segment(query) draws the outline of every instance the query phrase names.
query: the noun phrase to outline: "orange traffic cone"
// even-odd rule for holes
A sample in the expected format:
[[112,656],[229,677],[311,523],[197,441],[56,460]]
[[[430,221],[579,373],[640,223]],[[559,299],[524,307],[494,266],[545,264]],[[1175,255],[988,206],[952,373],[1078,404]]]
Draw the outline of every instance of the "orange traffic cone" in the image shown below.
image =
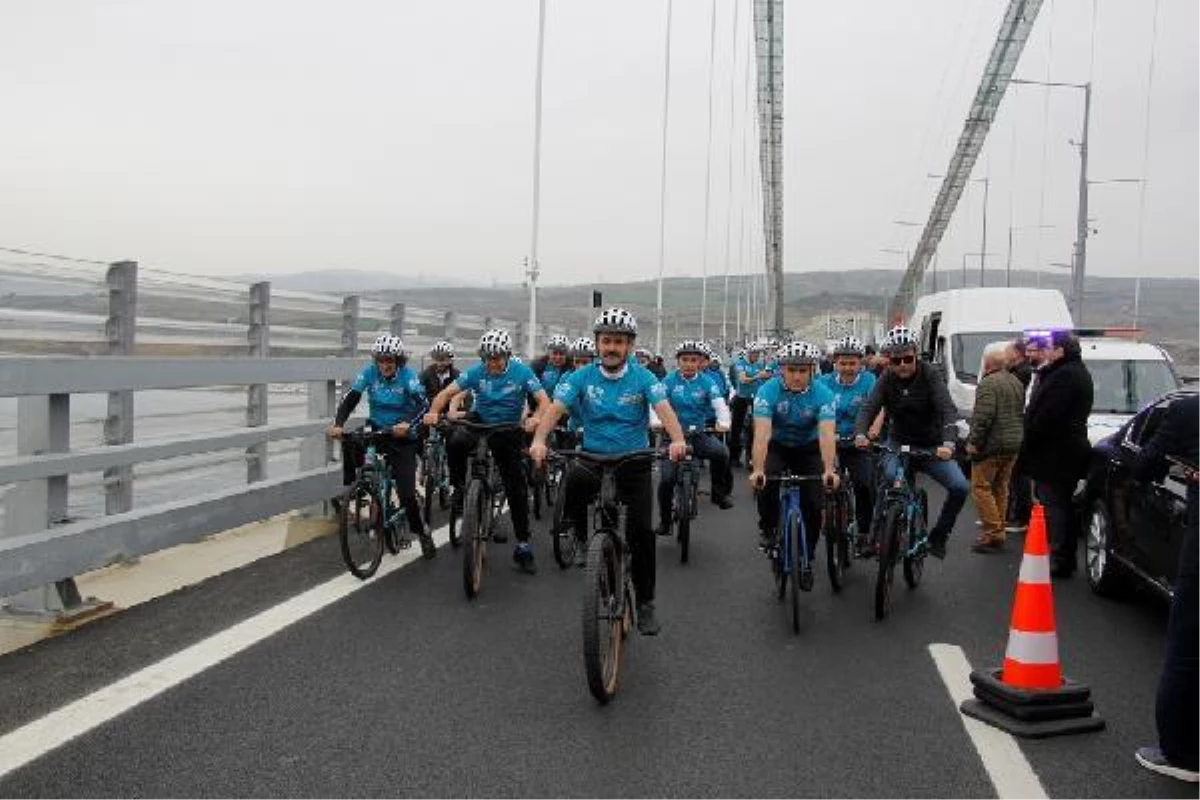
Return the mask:
[[1049,563],[1049,553],[1043,505],[1034,504],[1025,541],[1023,557],[1015,596],[1008,641],[1001,678],[1007,686],[1024,689],[1055,689],[1061,687],[1062,679],[1058,651]]
[[1011,619],[1008,643],[1002,668],[988,671],[973,671],[970,676],[976,698],[964,701],[959,708],[963,713],[1019,736],[1036,738],[1104,729],[1104,720],[1095,713],[1088,686],[1063,678],[1059,661],[1049,563],[1049,552],[1044,511],[1042,504],[1035,504],[1028,529]]

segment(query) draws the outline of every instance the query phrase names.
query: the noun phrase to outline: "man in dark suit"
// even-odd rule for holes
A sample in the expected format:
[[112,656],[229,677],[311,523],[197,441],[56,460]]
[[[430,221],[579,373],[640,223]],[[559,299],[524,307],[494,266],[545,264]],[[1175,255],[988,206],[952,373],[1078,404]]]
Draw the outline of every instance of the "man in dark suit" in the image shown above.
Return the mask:
[[1086,429],[1093,402],[1093,381],[1083,362],[1078,338],[1070,330],[1056,330],[1044,336],[1045,361],[1038,371],[1024,418],[1025,429],[1020,458],[1024,471],[1034,480],[1037,497],[1044,507],[1051,548],[1051,576],[1059,578],[1070,578],[1077,569],[1077,544],[1080,525],[1072,497],[1078,480],[1085,475],[1092,451]]
[[1179,568],[1174,586],[1168,629],[1166,651],[1156,697],[1156,723],[1159,741],[1158,747],[1140,747],[1135,754],[1137,761],[1152,771],[1190,782],[1200,780],[1200,689],[1200,635],[1200,609],[1197,589],[1198,573],[1198,485],[1196,467],[1198,458],[1200,395],[1190,394],[1170,402],[1158,428],[1144,444],[1132,467],[1135,478],[1147,481],[1162,480],[1169,468],[1168,455],[1190,466],[1184,469],[1187,482],[1187,531],[1181,551]]

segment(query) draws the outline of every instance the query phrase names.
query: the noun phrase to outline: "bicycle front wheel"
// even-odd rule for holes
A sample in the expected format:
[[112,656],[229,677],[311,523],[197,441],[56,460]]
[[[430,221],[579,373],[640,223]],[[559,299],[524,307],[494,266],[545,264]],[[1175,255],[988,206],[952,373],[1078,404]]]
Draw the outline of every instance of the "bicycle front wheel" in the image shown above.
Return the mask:
[[556,490],[560,495],[552,505],[553,512],[550,532],[554,557],[561,569],[567,569],[573,565],[576,557],[578,548],[583,546],[580,535],[576,532],[574,522],[569,520],[565,506],[565,499],[562,495],[563,489],[560,483]]
[[840,503],[837,495],[827,495],[824,504],[823,514],[824,536],[826,546],[827,564],[831,587],[834,592],[839,592],[843,586],[846,561],[846,532],[842,525],[842,516],[839,512]]
[[800,609],[801,571],[804,566],[801,556],[803,552],[800,537],[804,535],[801,526],[801,520],[799,512],[789,515],[786,534],[792,551],[790,574],[791,586],[791,616],[793,633],[798,633],[800,629]]
[[904,522],[901,508],[897,505],[893,505],[887,509],[882,523],[874,601],[875,619],[882,620],[890,613],[893,575],[900,539],[900,529]]
[[460,533],[463,549],[463,583],[465,592],[468,599],[476,597],[480,589],[486,557],[488,500],[482,482],[473,479],[468,487],[465,501]]
[[431,520],[432,508],[434,496],[437,491],[438,478],[433,469],[432,470],[431,458],[427,460],[424,472],[423,481],[422,516],[427,526],[431,524]]
[[339,543],[344,562],[352,575],[364,580],[375,574],[381,562],[384,548],[383,517],[377,498],[371,488],[363,485],[354,485],[343,495],[339,517]]
[[681,480],[676,483],[675,518],[677,533],[677,538],[680,548],[680,562],[686,564],[689,558],[690,540],[690,525],[691,521],[690,504],[688,499],[691,488],[686,480]]
[[590,693],[602,704],[608,703],[617,693],[624,640],[624,623],[628,611],[623,591],[623,577],[612,533],[601,532],[592,538],[587,557],[581,619],[582,623],[584,666]]
[[[903,562],[903,572],[906,583],[909,587],[914,589],[919,585],[923,575],[923,568],[926,552],[926,547],[923,540],[926,535],[926,520],[927,498],[923,489],[919,490],[917,506],[917,518],[912,520],[908,528],[909,536],[905,538],[907,546]],[[915,540],[918,544],[914,545]]]

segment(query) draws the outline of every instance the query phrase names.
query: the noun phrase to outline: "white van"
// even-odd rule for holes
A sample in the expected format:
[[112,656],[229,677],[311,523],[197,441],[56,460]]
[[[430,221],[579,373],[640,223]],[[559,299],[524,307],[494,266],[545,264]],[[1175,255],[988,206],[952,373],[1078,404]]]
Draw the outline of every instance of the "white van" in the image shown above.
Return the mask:
[[986,287],[950,290],[923,296],[918,301],[908,326],[919,332],[920,348],[925,357],[943,370],[951,396],[961,419],[970,418],[982,353],[988,343],[1004,340],[1014,340],[1026,330],[1044,328],[1072,328],[1073,322],[1062,293],[1052,289]]

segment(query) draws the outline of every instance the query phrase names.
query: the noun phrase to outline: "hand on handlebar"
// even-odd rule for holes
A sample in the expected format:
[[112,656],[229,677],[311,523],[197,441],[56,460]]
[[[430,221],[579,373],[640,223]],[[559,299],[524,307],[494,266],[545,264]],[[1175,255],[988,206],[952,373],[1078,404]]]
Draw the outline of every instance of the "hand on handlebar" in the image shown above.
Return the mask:
[[438,424],[440,420],[440,415],[437,413],[432,411],[425,414],[422,419],[423,423],[428,426],[434,426]]
[[392,427],[391,431],[394,436],[398,438],[407,438],[410,430],[410,424],[406,422],[401,422]]
[[540,422],[540,418],[536,416],[529,416],[522,422],[524,431],[531,433],[536,430]]
[[861,450],[865,450],[869,448],[870,444],[870,441],[867,436],[859,434],[855,437],[854,442],[855,447]]
[[544,464],[547,454],[547,448],[544,441],[539,441],[535,439],[528,449],[529,455],[535,466],[540,468]]
[[834,491],[840,486],[840,476],[834,471],[830,469],[824,469],[822,480],[824,486],[830,491]]
[[723,424],[719,423],[714,426],[716,433],[725,433],[729,432],[730,428],[729,424]]
[[939,460],[946,461],[951,459],[953,455],[953,450],[949,447],[943,446],[939,446],[934,453]]
[[670,444],[668,454],[671,461],[678,462],[682,461],[687,456],[687,444],[683,441],[676,442],[672,441]]
[[328,438],[336,440],[341,439],[343,434],[343,428],[335,424],[331,424],[327,429],[326,434]]
[[756,470],[749,475],[749,482],[752,488],[756,490],[760,490],[766,485],[766,477],[764,472]]

